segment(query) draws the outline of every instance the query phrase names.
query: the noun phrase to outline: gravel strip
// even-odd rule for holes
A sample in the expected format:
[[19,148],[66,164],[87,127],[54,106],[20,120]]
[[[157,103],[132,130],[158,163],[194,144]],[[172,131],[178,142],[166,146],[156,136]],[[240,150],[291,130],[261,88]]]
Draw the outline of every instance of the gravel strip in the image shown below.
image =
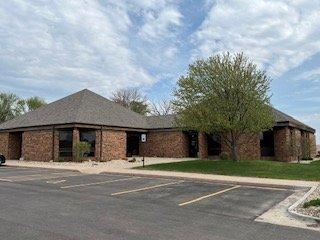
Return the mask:
[[320,207],[316,207],[312,206],[307,208],[303,208],[303,205],[304,203],[314,199],[320,198],[320,184],[315,191],[310,195],[309,196],[306,200],[299,205],[297,207],[294,211],[301,214],[308,215],[314,217],[319,217],[320,219]]
[[[15,160],[13,161],[20,162],[25,165],[41,167],[41,166],[45,167],[49,165],[59,167],[59,166],[63,167],[65,166],[78,168],[76,167],[85,168],[102,168],[100,169],[111,168],[130,169],[130,168],[142,166],[142,157],[135,157],[136,161],[134,162],[130,162],[126,160],[113,160],[104,162],[100,162],[92,161],[88,160],[83,162],[48,162],[26,161],[21,161]],[[168,163],[185,161],[196,160],[195,158],[164,158],[150,157],[146,157],[145,160],[145,165],[157,164],[164,163]],[[133,158],[128,158],[131,159]]]

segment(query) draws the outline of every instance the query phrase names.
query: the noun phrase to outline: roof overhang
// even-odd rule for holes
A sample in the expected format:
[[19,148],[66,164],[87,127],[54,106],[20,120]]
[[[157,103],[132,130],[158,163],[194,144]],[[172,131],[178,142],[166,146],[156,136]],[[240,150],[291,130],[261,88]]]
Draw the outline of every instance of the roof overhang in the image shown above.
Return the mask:
[[48,130],[52,130],[57,129],[57,130],[61,129],[74,128],[82,128],[93,129],[100,130],[98,129],[106,130],[110,130],[129,131],[146,132],[149,130],[136,128],[131,128],[115,126],[111,126],[97,125],[81,123],[68,123],[66,124],[49,125],[37,126],[24,127],[18,128],[8,129],[4,129],[0,130],[0,132],[16,132],[33,131]]
[[291,122],[287,121],[283,121],[285,122],[277,122],[275,125],[275,127],[289,127],[298,128],[298,129],[310,132],[315,133],[316,130],[312,128],[305,125],[301,125],[295,124]]

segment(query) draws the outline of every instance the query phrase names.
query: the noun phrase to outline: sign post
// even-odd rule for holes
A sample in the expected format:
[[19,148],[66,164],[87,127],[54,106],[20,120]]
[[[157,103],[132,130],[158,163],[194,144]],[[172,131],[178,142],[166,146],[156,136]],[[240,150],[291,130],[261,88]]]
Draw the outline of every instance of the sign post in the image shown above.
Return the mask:
[[[141,133],[141,142],[144,143],[147,141],[147,136],[144,132],[142,135]],[[142,160],[143,168],[145,167],[145,157],[143,156]]]

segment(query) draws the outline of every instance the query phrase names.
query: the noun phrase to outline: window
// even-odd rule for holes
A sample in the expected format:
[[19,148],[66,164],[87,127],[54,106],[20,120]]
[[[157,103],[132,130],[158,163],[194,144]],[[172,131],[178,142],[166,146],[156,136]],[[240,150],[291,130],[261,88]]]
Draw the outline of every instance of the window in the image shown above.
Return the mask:
[[59,134],[59,156],[62,157],[72,157],[72,147],[73,131],[71,130],[67,130],[65,131],[60,131]]
[[260,142],[261,156],[274,156],[274,135],[273,131],[266,131],[261,134]]
[[221,153],[221,136],[217,134],[209,134],[208,136],[207,134],[207,138],[208,154],[210,156],[219,156]]
[[94,130],[80,130],[80,141],[88,142],[91,146],[90,152],[85,154],[89,157],[94,157],[95,155],[95,143],[96,135]]

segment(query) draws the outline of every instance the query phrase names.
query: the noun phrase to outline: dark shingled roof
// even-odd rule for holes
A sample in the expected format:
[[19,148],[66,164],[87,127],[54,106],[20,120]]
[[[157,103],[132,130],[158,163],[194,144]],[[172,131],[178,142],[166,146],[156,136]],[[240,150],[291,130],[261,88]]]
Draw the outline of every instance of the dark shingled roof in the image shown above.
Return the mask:
[[314,132],[316,130],[307,125],[286,114],[274,108],[272,108],[275,115],[275,118],[277,125],[286,124],[292,125],[298,128],[309,131]]
[[160,116],[147,116],[147,122],[150,129],[161,129],[174,128],[175,126],[175,118],[178,116],[174,114],[170,114],[172,115]]
[[[44,106],[34,111],[29,112],[19,117],[13,119],[4,123],[0,124],[0,130],[5,130],[30,127],[67,124],[71,124],[75,123],[82,124],[98,125],[114,127],[122,127],[140,129],[167,129],[174,128],[176,115],[158,116],[143,116],[125,108],[95,93],[86,89]],[[273,108],[277,124],[275,126],[288,125],[292,125],[299,128],[313,132],[316,130],[302,123],[288,115],[278,110]]]
[[49,104],[38,109],[27,113],[21,116],[6,122],[0,125],[0,130],[27,127],[75,123],[99,125],[119,127],[143,128],[147,128],[147,122],[145,117],[127,109],[95,93],[86,89]]
[[[275,115],[276,125],[276,126],[291,125],[300,129],[306,130],[308,131],[315,132],[315,129],[314,129],[307,125],[282,112],[274,108],[272,108],[273,111]],[[148,123],[150,128],[156,129],[173,128],[175,124],[175,119],[178,115],[169,115],[167,116],[155,116],[147,117],[148,119]]]

